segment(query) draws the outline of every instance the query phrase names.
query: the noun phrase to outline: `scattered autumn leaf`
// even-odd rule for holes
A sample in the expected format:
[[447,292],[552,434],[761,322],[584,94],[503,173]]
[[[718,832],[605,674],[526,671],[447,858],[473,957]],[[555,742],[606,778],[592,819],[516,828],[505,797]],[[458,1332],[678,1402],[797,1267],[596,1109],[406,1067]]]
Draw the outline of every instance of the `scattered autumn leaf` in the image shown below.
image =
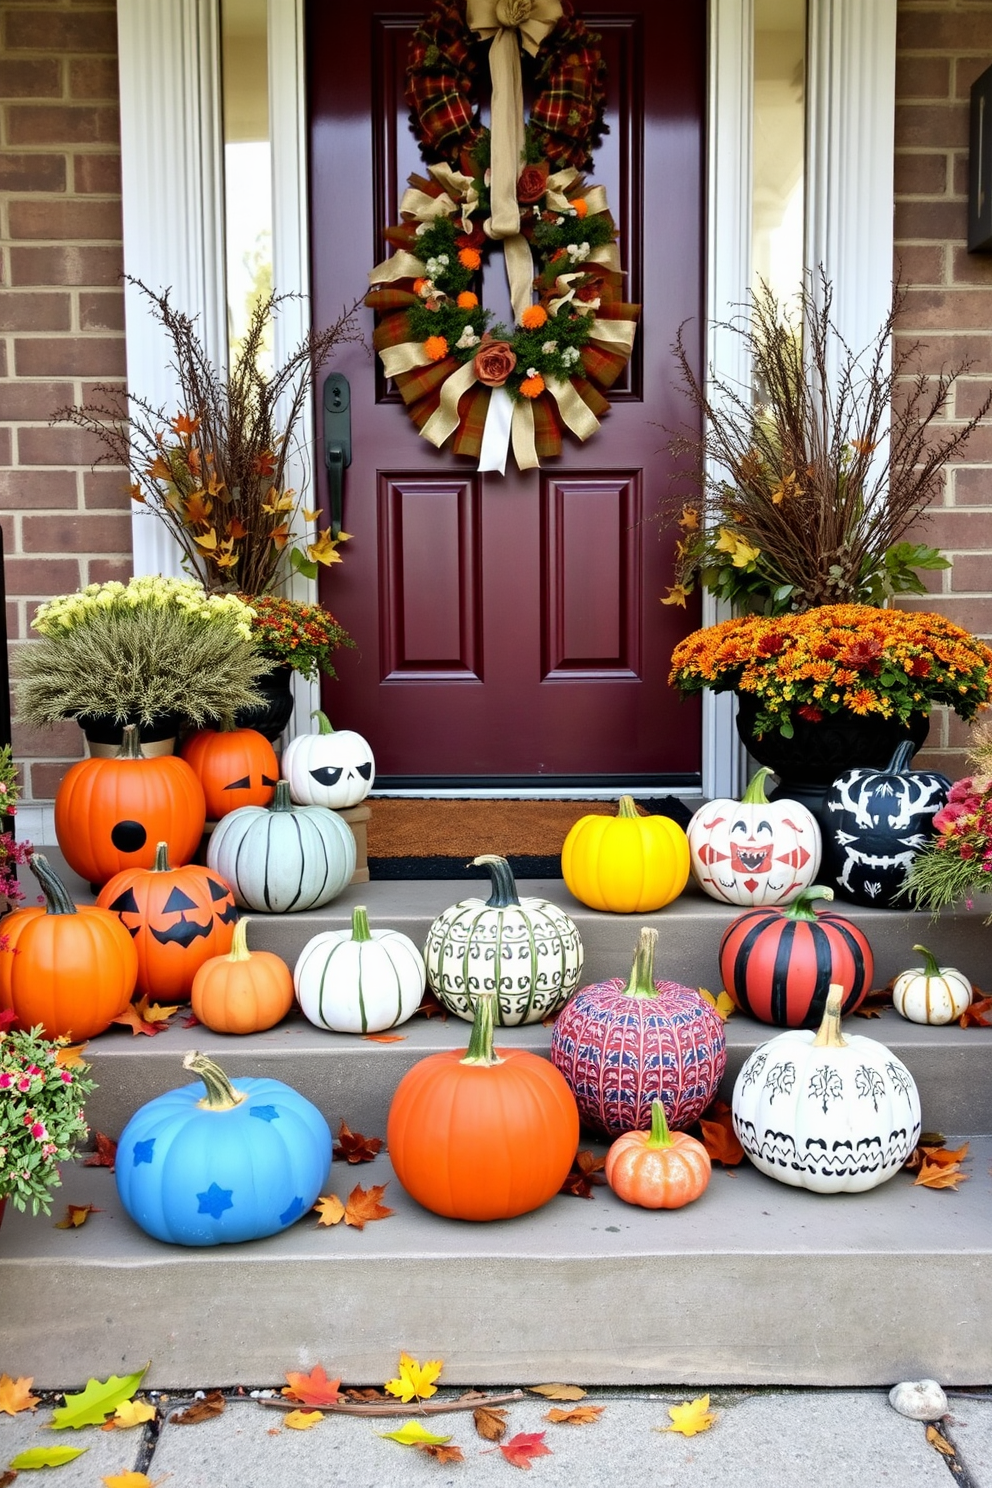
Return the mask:
[[314,1211],[318,1213],[318,1225],[331,1226],[337,1224],[344,1218],[345,1208],[338,1196],[334,1194],[318,1198],[313,1207]]
[[374,1388],[366,1388],[362,1389],[348,1388],[343,1393],[348,1398],[359,1402],[364,1401],[370,1401],[383,1400],[387,1398],[382,1391]]
[[338,1134],[338,1141],[333,1148],[333,1159],[344,1160],[351,1164],[356,1164],[374,1160],[384,1145],[383,1139],[376,1137],[367,1137],[360,1133],[351,1131],[342,1118]]
[[529,1391],[540,1395],[550,1400],[575,1401],[586,1397],[587,1391],[578,1386],[559,1383],[552,1383],[529,1387]]
[[87,1220],[90,1214],[94,1212],[104,1212],[91,1204],[80,1205],[76,1204],[68,1204],[63,1219],[55,1222],[53,1227],[64,1230],[81,1227]]
[[920,1149],[925,1160],[938,1166],[948,1166],[961,1162],[968,1156],[970,1143],[966,1142],[958,1149],[948,1149],[945,1142],[937,1146],[924,1146],[921,1142]]
[[161,1005],[149,1001],[148,995],[144,995],[134,1004],[135,1010],[143,1021],[149,1023],[167,1023],[180,1009],[180,1005]]
[[430,1456],[442,1463],[460,1462],[465,1460],[463,1451],[459,1446],[439,1443],[419,1443],[417,1448],[426,1455]]
[[717,1418],[716,1413],[709,1410],[710,1398],[708,1394],[668,1408],[668,1413],[672,1420],[672,1425],[655,1429],[665,1432],[679,1433],[687,1437],[709,1430]]
[[0,1411],[12,1416],[27,1409],[35,1410],[41,1398],[30,1394],[33,1377],[20,1377],[16,1380],[4,1373],[0,1375]]
[[598,1156],[587,1150],[579,1150],[572,1166],[559,1191],[561,1193],[591,1199],[593,1186],[602,1186],[605,1182],[604,1178],[597,1176],[605,1166],[606,1156]]
[[886,987],[871,990],[865,997],[860,1005],[855,1011],[857,1016],[868,1019],[880,1018],[882,1010],[892,1005],[893,983],[889,983]]
[[27,1469],[38,1469],[63,1465],[77,1458],[90,1449],[85,1447],[81,1448],[67,1447],[34,1447],[21,1452],[12,1459],[9,1466],[15,1473]]
[[992,996],[976,996],[969,1007],[961,1015],[957,1021],[962,1028],[977,1026],[992,1026],[992,1019],[984,1015],[992,1011]]
[[88,1166],[104,1166],[113,1170],[116,1158],[117,1143],[98,1130],[95,1134],[95,1151],[86,1155],[83,1165]]
[[188,1015],[181,1020],[181,1026],[186,1029],[200,1026],[200,1021],[193,1012],[189,1012]]
[[556,1424],[582,1425],[597,1422],[606,1407],[593,1405],[575,1407],[569,1410],[554,1408],[545,1413],[543,1419]]
[[106,1425],[113,1429],[130,1429],[155,1418],[157,1408],[148,1402],[136,1400],[122,1402],[118,1407],[113,1417]]
[[491,1407],[479,1407],[474,1410],[473,1418],[477,1432],[481,1438],[497,1443],[505,1434],[507,1429],[507,1410]]
[[443,1445],[451,1441],[451,1435],[439,1435],[429,1432],[415,1418],[405,1422],[403,1426],[395,1431],[387,1433],[376,1433],[384,1439],[391,1439],[404,1446],[433,1445]]
[[323,1366],[318,1362],[309,1374],[286,1372],[288,1387],[283,1387],[281,1394],[305,1406],[320,1406],[336,1403],[340,1398],[340,1377],[334,1380],[329,1380]]
[[386,1044],[395,1042],[404,1041],[407,1037],[406,1035],[388,1034],[368,1034],[361,1036],[366,1040]]
[[714,1121],[701,1118],[700,1123],[703,1144],[710,1159],[730,1168],[741,1163],[744,1157],[744,1151],[732,1127],[720,1120]]
[[955,1456],[955,1448],[934,1425],[930,1424],[926,1430],[926,1439],[937,1451],[946,1456],[951,1457]]
[[545,1432],[539,1433],[518,1433],[506,1443],[499,1444],[498,1449],[509,1463],[515,1467],[527,1470],[531,1470],[531,1458],[552,1454],[550,1449],[544,1443]]
[[314,1410],[307,1412],[300,1410],[295,1410],[288,1413],[284,1418],[283,1423],[285,1427],[296,1430],[306,1430],[310,1429],[324,1419],[324,1414],[319,1410]]
[[151,1037],[165,1031],[168,1025],[166,1020],[159,1017],[153,1018],[145,1018],[139,1010],[142,1004],[131,1004],[123,1013],[110,1021],[131,1028],[134,1035],[143,1034]]
[[14,1482],[18,1475],[16,1471],[4,1470],[0,1472],[0,1488],[9,1488]]
[[956,1190],[960,1181],[968,1181],[968,1175],[960,1171],[961,1163],[952,1163],[944,1165],[937,1164],[924,1159],[914,1180],[914,1186],[924,1186],[929,1188],[942,1189],[948,1188]]
[[227,1406],[223,1394],[216,1389],[193,1401],[190,1406],[169,1416],[170,1423],[178,1425],[193,1425],[222,1414]]
[[54,1411],[51,1425],[53,1429],[77,1429],[89,1425],[102,1426],[106,1417],[115,1412],[124,1401],[131,1399],[139,1387],[148,1367],[147,1363],[142,1369],[126,1377],[111,1376],[103,1382],[91,1377],[82,1392],[64,1395],[64,1405]]
[[703,987],[698,989],[701,997],[712,1005],[723,1021],[727,1021],[736,1010],[736,1006],[729,994],[724,989],[716,996]]
[[344,1214],[345,1225],[363,1229],[366,1223],[383,1219],[392,1215],[395,1211],[381,1203],[386,1184],[372,1185],[366,1190],[358,1183],[349,1195]]
[[153,1481],[143,1472],[125,1470],[120,1474],[101,1478],[102,1483],[108,1488],[158,1488],[159,1484],[163,1483],[168,1474]]
[[86,1042],[76,1045],[64,1045],[58,1048],[56,1053],[55,1062],[59,1068],[87,1068],[87,1061],[82,1058],[82,1052],[87,1046]]
[[432,991],[426,990],[422,1000],[416,1012],[429,1020],[432,1016],[438,1016],[445,1022],[448,1018],[448,1010],[438,999]]
[[434,1382],[439,1376],[443,1367],[443,1360],[430,1360],[422,1365],[417,1360],[402,1351],[399,1362],[398,1378],[385,1382],[384,1388],[387,1393],[396,1396],[405,1403],[409,1403],[414,1399],[423,1400],[431,1397],[437,1392]]

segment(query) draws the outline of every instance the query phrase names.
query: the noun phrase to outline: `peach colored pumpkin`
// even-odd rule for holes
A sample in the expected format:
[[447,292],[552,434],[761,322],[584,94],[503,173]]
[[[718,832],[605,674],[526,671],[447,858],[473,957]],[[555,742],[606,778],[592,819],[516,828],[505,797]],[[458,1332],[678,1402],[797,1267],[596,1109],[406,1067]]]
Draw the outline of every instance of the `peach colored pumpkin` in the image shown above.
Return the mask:
[[616,1139],[607,1153],[605,1172],[607,1182],[618,1197],[631,1204],[650,1209],[672,1209],[682,1207],[699,1197],[708,1185],[711,1172],[711,1161],[702,1143],[683,1132],[669,1133],[663,1103],[656,1099],[652,1105],[652,1126],[650,1131],[630,1131]]
[[235,926],[230,954],[211,958],[196,971],[190,995],[193,1012],[201,1024],[218,1033],[245,1034],[269,1029],[281,1021],[293,1006],[294,992],[292,973],[280,957],[268,951],[249,952],[245,933],[250,920],[242,917]]

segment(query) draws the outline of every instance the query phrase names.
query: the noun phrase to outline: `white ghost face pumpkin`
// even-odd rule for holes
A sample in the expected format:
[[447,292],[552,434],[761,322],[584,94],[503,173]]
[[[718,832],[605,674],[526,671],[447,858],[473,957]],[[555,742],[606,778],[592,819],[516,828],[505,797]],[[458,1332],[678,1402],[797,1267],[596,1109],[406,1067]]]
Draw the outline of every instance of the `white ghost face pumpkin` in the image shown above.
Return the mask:
[[787,904],[815,880],[821,858],[821,839],[818,824],[807,808],[791,800],[768,802],[763,783],[771,772],[765,767],[754,776],[740,802],[720,798],[697,810],[687,829],[694,877],[706,893],[722,902],[748,907]]
[[359,804],[368,794],[374,781],[374,759],[369,745],[361,735],[349,730],[334,731],[325,715],[318,711],[313,716],[318,720],[318,733],[298,736],[287,745],[282,758],[282,775],[289,783],[293,801],[297,804],[342,809]]

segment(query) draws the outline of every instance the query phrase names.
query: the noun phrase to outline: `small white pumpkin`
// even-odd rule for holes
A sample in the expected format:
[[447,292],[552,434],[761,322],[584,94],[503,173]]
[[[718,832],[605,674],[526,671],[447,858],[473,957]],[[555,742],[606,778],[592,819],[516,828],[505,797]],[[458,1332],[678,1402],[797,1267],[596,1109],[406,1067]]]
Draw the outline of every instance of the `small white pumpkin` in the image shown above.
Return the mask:
[[299,804],[343,809],[357,805],[368,795],[374,782],[374,759],[369,744],[359,733],[347,730],[334,731],[325,713],[317,710],[311,716],[317,719],[318,733],[298,735],[287,745],[282,757],[281,773],[289,783],[293,801]]
[[473,897],[460,901],[437,917],[429,928],[425,950],[428,984],[442,1003],[457,1016],[472,1022],[474,999],[481,990],[497,992],[496,1023],[506,1026],[539,1021],[562,1006],[577,986],[583,962],[583,950],[577,926],[566,912],[547,900],[531,897],[519,898],[511,869],[504,857],[483,854],[472,861],[489,869],[493,889],[488,900]]
[[298,958],[294,972],[296,995],[303,1013],[316,1026],[340,1032],[367,1034],[389,1029],[408,1020],[420,1007],[426,984],[426,971],[420,951],[406,935],[391,929],[370,930],[365,906],[355,907],[350,928],[319,933],[308,941]]
[[244,806],[223,817],[211,834],[206,861],[229,884],[238,905],[257,911],[278,913],[300,911],[326,905],[350,883],[356,864],[356,843],[350,828],[335,812],[319,807],[293,807],[287,781],[279,780],[271,807]]
[[755,1049],[737,1076],[732,1101],[734,1129],[748,1157],[761,1172],[784,1183],[822,1193],[868,1190],[896,1175],[917,1144],[920,1133],[920,1102],[913,1076],[896,1055],[877,1040],[857,1034],[845,1039],[839,1028],[843,988],[832,983],[820,1031],[788,1030]]
[[693,875],[706,894],[724,903],[752,907],[790,904],[800,891],[814,883],[821,859],[822,843],[819,825],[809,810],[799,802],[787,800],[768,801],[764,782],[773,771],[764,766],[752,778],[740,802],[730,799],[716,799],[695,812],[687,829]]
[[921,1024],[943,1025],[957,1020],[970,1005],[973,997],[973,986],[957,968],[939,966],[933,954],[922,945],[914,945],[913,949],[924,957],[924,967],[912,968],[898,975],[893,985],[893,1004],[897,1012],[910,1021]]

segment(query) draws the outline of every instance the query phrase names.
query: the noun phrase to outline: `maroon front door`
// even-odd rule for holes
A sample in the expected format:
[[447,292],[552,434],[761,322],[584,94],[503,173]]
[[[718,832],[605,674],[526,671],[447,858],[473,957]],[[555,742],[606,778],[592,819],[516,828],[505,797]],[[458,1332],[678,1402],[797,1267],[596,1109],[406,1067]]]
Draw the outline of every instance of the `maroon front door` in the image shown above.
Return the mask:
[[[582,445],[566,434],[562,456],[522,476],[509,458],[506,476],[478,473],[473,462],[419,438],[398,396],[366,349],[351,345],[332,364],[350,381],[354,451],[345,479],[343,563],[328,572],[320,597],[355,637],[359,648],[336,657],[339,680],[327,685],[324,700],[334,723],[360,731],[373,743],[379,783],[634,784],[675,787],[698,783],[701,733],[698,703],[681,705],[666,683],[671,649],[699,617],[658,602],[671,580],[674,532],[656,519],[671,477],[666,432],[693,416],[674,379],[673,340],[683,321],[698,343],[702,325],[705,0],[579,0],[578,11],[600,35],[609,73],[608,126],[589,178],[606,186],[630,283],[627,298],[644,306],[634,354],[598,433]],[[395,220],[407,176],[424,168],[403,97],[407,42],[428,0],[350,0],[346,5],[313,0],[309,8],[308,54],[311,119],[312,268],[315,324],[327,324],[366,289],[369,269],[389,254],[382,231]],[[511,321],[502,255],[494,251],[486,268],[483,303]],[[363,326],[371,336],[372,314],[363,310]]]

